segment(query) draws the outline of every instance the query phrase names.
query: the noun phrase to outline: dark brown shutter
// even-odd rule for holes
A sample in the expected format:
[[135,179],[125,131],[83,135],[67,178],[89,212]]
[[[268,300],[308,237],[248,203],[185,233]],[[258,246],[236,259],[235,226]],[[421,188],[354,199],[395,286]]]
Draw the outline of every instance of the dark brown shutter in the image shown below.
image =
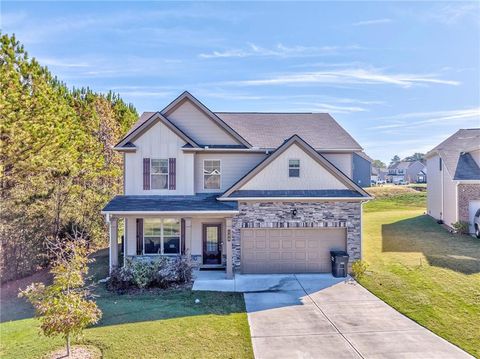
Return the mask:
[[176,188],[176,158],[169,158],[169,190],[175,190]]
[[137,218],[136,221],[136,231],[137,235],[136,246],[137,249],[136,250],[137,255],[142,255],[143,253],[143,218]]
[[180,242],[181,254],[184,255],[185,253],[185,221],[182,217],[181,221],[181,225]]
[[144,158],[143,161],[143,189],[146,190],[150,190],[150,158]]

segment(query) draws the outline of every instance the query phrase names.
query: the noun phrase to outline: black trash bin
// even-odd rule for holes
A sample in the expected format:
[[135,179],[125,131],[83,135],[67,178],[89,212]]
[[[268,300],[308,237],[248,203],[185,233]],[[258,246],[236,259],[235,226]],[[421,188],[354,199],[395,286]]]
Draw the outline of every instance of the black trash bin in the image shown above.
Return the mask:
[[345,277],[347,276],[349,255],[344,251],[330,251],[332,267],[332,275],[335,277]]

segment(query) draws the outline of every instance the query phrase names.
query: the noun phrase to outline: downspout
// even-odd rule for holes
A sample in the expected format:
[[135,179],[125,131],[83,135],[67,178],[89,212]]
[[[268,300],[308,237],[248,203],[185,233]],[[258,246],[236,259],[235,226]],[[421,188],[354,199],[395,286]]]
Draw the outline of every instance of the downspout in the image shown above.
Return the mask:
[[443,222],[444,216],[444,165],[442,160],[440,156],[440,161],[442,161],[441,172],[441,214],[440,218]]

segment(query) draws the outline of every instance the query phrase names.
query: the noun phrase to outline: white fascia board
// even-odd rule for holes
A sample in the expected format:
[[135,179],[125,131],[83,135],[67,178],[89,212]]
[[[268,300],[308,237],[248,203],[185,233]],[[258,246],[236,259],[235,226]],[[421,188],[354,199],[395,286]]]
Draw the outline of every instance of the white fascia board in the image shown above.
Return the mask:
[[223,201],[300,201],[305,200],[326,201],[367,201],[375,198],[373,197],[246,197],[224,198],[220,197],[216,200]]
[[187,152],[247,152],[260,153],[271,152],[269,151],[259,149],[241,148],[182,148],[182,151]]
[[137,148],[135,147],[112,147],[113,150],[120,152],[136,152]]
[[455,180],[453,181],[458,183],[456,184],[480,184],[480,180]]
[[229,211],[225,210],[226,211],[102,211],[101,214],[114,215],[187,215],[208,214],[237,214],[240,212],[237,210],[233,210]]

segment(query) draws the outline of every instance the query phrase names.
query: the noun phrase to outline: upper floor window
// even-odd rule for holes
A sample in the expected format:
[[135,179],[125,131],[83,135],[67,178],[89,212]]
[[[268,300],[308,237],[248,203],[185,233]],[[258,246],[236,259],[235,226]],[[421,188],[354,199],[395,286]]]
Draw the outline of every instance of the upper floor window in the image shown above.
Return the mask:
[[298,159],[290,159],[289,162],[289,177],[300,177],[300,160]]
[[221,189],[221,160],[204,160],[203,167],[204,189]]
[[143,238],[144,252],[146,254],[180,254],[180,220],[173,218],[171,219],[167,218],[163,219],[157,218],[144,218],[144,234]]
[[168,189],[169,167],[169,159],[151,159],[151,189]]
[[439,158],[439,171],[442,171],[442,158]]

